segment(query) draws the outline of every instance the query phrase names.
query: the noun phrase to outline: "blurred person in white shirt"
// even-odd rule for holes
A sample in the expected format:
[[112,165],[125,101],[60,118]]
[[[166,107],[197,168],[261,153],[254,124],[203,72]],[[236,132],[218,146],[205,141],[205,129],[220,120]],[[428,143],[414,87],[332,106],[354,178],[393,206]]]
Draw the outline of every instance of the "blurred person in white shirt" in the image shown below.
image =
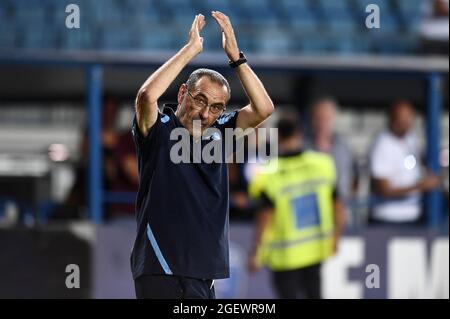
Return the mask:
[[439,178],[427,171],[422,173],[420,161],[420,153],[416,137],[412,130],[415,117],[415,113],[411,104],[406,101],[397,101],[390,110],[388,128],[380,133],[376,138],[371,148],[370,157],[371,186],[373,195],[370,220],[370,224],[404,224],[419,225],[421,218],[421,197],[422,193],[433,189],[439,186]]

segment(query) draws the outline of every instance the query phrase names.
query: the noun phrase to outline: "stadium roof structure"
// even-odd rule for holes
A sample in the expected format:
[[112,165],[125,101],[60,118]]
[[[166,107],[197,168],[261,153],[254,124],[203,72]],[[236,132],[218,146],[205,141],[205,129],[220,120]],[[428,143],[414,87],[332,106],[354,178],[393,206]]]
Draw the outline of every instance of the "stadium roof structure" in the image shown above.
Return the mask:
[[[261,69],[280,69],[288,71],[308,70],[345,71],[406,72],[434,72],[445,73],[449,71],[449,58],[444,56],[392,56],[370,55],[320,55],[316,56],[308,55],[299,55],[283,56],[251,54],[249,52],[248,57],[253,67]],[[151,52],[139,51],[135,52],[117,51],[69,51],[47,50],[38,50],[36,51],[0,51],[0,63],[16,63],[81,64],[122,65],[130,66],[151,65],[160,65],[169,59],[175,52],[170,51],[157,51]],[[212,53],[204,52],[191,62],[192,66],[207,65],[220,68],[227,67],[226,56],[222,53]]]

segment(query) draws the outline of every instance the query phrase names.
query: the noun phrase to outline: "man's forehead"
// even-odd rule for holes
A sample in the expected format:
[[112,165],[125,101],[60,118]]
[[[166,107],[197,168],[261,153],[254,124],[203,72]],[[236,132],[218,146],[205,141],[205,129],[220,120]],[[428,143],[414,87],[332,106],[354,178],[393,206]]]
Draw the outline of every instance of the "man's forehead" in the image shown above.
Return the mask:
[[226,99],[228,95],[227,87],[224,85],[215,81],[210,80],[207,76],[202,76],[197,82],[195,86],[195,91],[199,93],[203,93],[206,97],[213,99]]
[[406,103],[401,103],[403,104],[398,104],[395,106],[394,107],[391,113],[391,116],[398,117],[398,118],[409,115],[409,116],[413,116],[415,112],[411,105],[410,105]]
[[335,111],[335,105],[330,101],[324,101],[317,103],[314,109],[314,113],[317,114],[330,113],[334,113]]

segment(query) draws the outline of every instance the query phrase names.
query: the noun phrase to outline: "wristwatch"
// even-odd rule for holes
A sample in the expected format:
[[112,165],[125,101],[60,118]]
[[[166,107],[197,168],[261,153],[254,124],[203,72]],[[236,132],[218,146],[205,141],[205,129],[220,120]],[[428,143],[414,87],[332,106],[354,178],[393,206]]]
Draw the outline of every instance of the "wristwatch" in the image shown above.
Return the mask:
[[243,52],[241,51],[239,54],[239,59],[235,61],[229,61],[229,65],[231,68],[235,68],[242,64],[247,62],[247,60]]

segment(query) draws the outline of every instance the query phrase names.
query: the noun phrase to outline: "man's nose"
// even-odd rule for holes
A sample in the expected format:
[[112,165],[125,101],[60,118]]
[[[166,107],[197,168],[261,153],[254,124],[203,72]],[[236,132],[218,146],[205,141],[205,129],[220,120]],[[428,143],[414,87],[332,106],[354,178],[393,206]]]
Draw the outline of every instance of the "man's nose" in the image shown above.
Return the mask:
[[200,113],[200,114],[202,118],[203,119],[207,119],[209,116],[209,107],[205,107]]

